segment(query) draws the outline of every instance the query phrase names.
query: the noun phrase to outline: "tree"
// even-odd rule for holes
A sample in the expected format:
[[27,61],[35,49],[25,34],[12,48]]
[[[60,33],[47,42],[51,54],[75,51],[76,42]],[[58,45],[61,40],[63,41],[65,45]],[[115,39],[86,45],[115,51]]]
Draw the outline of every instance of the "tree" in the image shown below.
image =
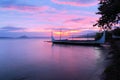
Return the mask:
[[120,28],[118,27],[112,31],[114,35],[119,36],[120,36]]
[[109,28],[110,30],[111,26],[112,26],[116,24],[119,24],[120,18],[120,0],[100,0],[98,10],[100,11],[95,14],[97,14],[101,15],[101,16],[97,22],[97,23],[93,25],[95,26],[102,27],[104,29]]

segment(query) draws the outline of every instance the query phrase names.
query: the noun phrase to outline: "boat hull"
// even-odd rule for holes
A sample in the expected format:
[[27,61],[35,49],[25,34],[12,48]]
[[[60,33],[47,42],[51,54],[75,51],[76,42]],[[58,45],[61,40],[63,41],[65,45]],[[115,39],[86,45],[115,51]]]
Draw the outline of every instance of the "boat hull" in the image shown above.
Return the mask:
[[67,40],[54,40],[56,41],[52,41],[52,43],[57,44],[66,44],[79,45],[83,45],[96,46],[100,46],[100,43],[96,43],[95,41],[79,41]]

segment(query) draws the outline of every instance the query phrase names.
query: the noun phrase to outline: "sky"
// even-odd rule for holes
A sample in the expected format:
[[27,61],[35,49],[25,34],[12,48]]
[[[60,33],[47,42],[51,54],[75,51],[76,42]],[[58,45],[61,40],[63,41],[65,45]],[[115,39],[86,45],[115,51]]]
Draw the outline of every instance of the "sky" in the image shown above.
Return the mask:
[[98,19],[98,15],[94,14],[99,10],[97,10],[98,6],[98,0],[1,0],[0,3],[0,37],[2,36],[10,37],[14,37],[23,35],[32,36],[50,36],[51,32],[54,32],[54,35],[59,35],[59,31],[62,30],[64,33],[64,35],[76,34],[87,30],[96,30],[97,28],[98,27],[93,27],[93,24],[95,24],[97,19]]

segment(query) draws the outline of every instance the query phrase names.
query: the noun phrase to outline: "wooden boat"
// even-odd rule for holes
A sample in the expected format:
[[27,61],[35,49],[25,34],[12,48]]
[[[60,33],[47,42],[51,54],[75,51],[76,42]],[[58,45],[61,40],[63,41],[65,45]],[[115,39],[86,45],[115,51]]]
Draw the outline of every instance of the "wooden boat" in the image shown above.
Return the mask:
[[64,40],[55,40],[53,36],[51,36],[52,42],[52,43],[57,44],[68,44],[81,45],[100,45],[105,43],[105,32],[104,30],[102,37],[98,40],[66,40],[68,39]]

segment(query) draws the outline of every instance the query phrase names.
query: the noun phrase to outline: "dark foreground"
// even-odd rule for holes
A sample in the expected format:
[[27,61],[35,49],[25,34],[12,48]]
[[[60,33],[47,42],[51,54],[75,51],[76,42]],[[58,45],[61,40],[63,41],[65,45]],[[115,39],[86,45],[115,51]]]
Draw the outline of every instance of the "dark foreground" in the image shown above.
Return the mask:
[[100,80],[120,80],[120,41],[112,41],[111,44],[111,46],[109,54],[107,56],[106,61],[110,61],[109,62],[107,66],[102,75],[102,79]]

